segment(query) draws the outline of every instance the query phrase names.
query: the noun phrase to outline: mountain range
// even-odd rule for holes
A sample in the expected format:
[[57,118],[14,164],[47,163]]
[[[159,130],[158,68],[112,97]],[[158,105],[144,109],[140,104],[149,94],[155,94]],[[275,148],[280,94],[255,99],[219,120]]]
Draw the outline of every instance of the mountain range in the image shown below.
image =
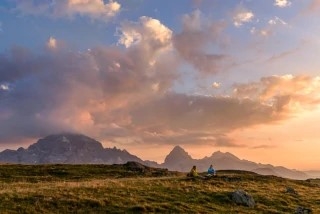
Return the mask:
[[116,148],[103,148],[101,143],[87,136],[80,134],[63,133],[63,134],[50,135],[37,141],[26,149],[22,148],[15,150],[5,150],[0,153],[0,162],[5,163],[32,164],[48,164],[52,163],[75,164],[116,164],[125,163],[129,161],[135,161],[151,167],[167,168],[172,171],[177,171],[186,172],[190,170],[193,165],[196,165],[199,172],[206,171],[209,165],[212,164],[216,170],[229,169],[244,170],[254,172],[265,175],[273,175],[287,178],[298,179],[306,179],[316,176],[313,174],[308,174],[304,172],[290,169],[280,166],[275,166],[268,164],[261,164],[246,160],[240,159],[234,155],[228,152],[224,153],[219,151],[215,152],[209,157],[205,157],[201,159],[193,159],[181,146],[175,146],[171,152],[165,158],[164,163],[160,164],[153,161],[143,160],[136,156],[131,154],[125,150],[121,150]]

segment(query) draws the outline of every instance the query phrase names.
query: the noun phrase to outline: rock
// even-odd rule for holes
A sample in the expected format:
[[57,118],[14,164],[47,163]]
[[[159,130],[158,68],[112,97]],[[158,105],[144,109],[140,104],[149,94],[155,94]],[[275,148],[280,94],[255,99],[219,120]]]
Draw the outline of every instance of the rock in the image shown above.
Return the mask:
[[298,193],[291,187],[286,187],[285,193],[291,194],[294,195],[298,195]]
[[144,172],[148,167],[145,166],[140,163],[133,161],[129,161],[125,164],[123,165],[128,169],[126,170],[135,171]]
[[253,207],[255,206],[255,202],[252,196],[245,192],[246,191],[240,190],[236,190],[236,191],[231,193],[231,200],[235,203],[239,205],[245,205],[243,206]]
[[299,206],[299,208],[298,206],[295,212],[295,214],[311,214],[312,212],[312,210],[308,208],[302,207]]

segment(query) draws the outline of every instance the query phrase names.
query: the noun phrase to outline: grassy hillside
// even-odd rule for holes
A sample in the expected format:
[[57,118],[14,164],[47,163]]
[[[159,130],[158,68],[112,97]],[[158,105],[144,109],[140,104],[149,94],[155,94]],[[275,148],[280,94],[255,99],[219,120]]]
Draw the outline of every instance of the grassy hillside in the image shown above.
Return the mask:
[[[0,213],[68,213],[72,212],[83,213],[138,213],[149,212],[194,213],[294,213],[298,206],[311,208],[314,213],[320,213],[320,180],[299,181],[280,178],[272,176],[263,176],[248,172],[238,171],[219,171],[217,177],[208,180],[187,178],[185,174],[163,170],[123,165],[25,165],[0,165]],[[237,189],[242,189],[253,196],[257,206],[251,208],[234,204],[228,195]],[[288,187],[293,188],[298,194],[286,193]]]

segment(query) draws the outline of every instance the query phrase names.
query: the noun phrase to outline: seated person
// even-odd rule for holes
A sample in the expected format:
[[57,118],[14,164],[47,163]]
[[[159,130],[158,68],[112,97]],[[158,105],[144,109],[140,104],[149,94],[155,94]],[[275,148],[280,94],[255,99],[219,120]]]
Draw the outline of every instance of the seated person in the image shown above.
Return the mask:
[[212,163],[208,169],[207,174],[207,176],[215,176],[216,174],[215,168],[214,170]]
[[187,175],[189,177],[197,177],[198,175],[197,171],[196,166],[193,166],[191,170]]

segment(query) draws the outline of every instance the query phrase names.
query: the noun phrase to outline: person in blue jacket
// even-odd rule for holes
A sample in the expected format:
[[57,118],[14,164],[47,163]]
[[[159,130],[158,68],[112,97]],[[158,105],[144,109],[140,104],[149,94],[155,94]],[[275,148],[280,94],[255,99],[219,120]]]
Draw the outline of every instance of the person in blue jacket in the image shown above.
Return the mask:
[[207,176],[215,176],[216,174],[216,170],[214,169],[212,163],[208,169],[207,174]]

